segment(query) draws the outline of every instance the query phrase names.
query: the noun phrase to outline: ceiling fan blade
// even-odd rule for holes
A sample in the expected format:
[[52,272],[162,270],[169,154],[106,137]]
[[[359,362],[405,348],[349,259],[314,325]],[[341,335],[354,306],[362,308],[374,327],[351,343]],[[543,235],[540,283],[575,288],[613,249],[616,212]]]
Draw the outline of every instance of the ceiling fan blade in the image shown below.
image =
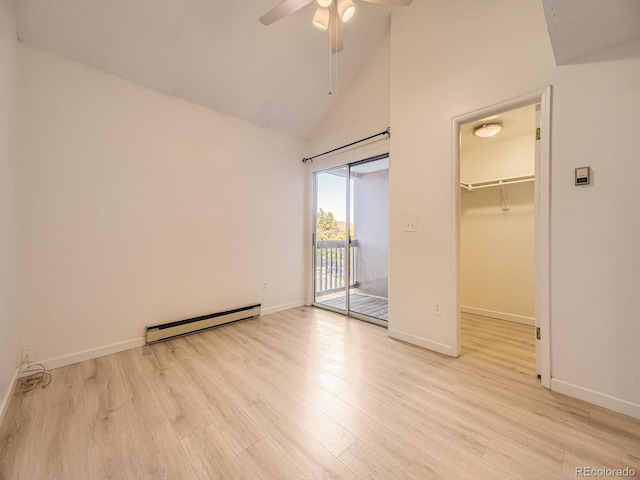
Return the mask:
[[371,3],[381,4],[392,5],[409,6],[412,2],[412,0],[363,0],[363,1]]
[[329,32],[330,38],[331,52],[335,54],[340,52],[344,49],[343,28],[343,22],[340,17],[338,13],[335,0],[330,7],[330,19]]
[[284,0],[284,1],[260,17],[259,20],[263,25],[269,25],[283,18],[288,15],[293,13],[311,3],[314,0]]

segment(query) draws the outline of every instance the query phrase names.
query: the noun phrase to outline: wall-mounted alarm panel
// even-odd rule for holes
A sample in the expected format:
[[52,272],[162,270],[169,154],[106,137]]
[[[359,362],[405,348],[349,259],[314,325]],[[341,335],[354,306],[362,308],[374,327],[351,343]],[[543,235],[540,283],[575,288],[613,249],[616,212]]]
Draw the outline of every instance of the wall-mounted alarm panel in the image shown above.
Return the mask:
[[590,167],[580,167],[575,169],[575,185],[577,186],[590,185],[590,180],[591,174]]

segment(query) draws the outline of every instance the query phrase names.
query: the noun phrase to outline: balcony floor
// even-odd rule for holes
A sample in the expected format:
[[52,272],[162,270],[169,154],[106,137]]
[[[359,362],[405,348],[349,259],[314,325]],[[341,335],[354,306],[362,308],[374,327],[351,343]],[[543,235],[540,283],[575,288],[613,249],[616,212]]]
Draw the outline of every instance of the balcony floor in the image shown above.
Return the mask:
[[[350,293],[350,311],[388,322],[388,299],[381,297],[369,295],[361,293]],[[335,308],[344,310],[345,306],[345,293],[337,293],[319,297],[318,296],[317,303]]]

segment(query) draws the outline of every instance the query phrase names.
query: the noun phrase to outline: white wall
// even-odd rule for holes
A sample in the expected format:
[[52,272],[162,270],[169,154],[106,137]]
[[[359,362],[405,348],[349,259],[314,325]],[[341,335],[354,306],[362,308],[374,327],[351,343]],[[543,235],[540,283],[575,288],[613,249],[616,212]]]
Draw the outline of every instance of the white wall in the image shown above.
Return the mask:
[[501,188],[490,188],[469,192],[463,189],[461,193],[459,291],[462,311],[531,325],[535,325],[535,249],[534,186],[532,182],[506,186],[509,205],[509,210],[501,210]]
[[0,138],[0,422],[19,359],[18,334],[17,285],[17,242],[18,228],[17,205],[17,168],[18,146],[17,138],[18,110],[18,73],[17,52],[18,44],[12,0],[0,0],[0,73]]
[[525,135],[501,141],[469,147],[465,147],[465,143],[463,138],[460,153],[460,181],[466,183],[475,183],[510,177],[526,176],[535,174],[535,135]]
[[[304,303],[303,212],[304,168],[301,162],[304,142],[139,86],[23,45],[20,49],[23,120],[22,128],[21,207],[24,240],[22,262],[22,344],[35,347],[35,357],[53,366],[138,344],[147,324],[190,317],[256,301],[263,303],[263,312]],[[268,291],[261,291],[262,280],[268,281]]]
[[[390,125],[390,37],[388,33],[378,46],[371,57],[343,92],[336,92],[340,97],[323,121],[315,129],[309,140],[307,156],[311,156],[383,131]],[[321,169],[363,159],[372,156],[388,152],[389,144],[385,137],[377,137],[382,140],[369,142],[314,160],[313,164],[308,164],[309,168]]]
[[[551,268],[552,388],[640,417],[640,351],[635,344],[640,335],[640,323],[635,299],[640,288],[640,254],[637,249],[640,233],[640,200],[635,183],[639,173],[640,136],[635,134],[640,103],[640,41],[635,41],[591,58],[581,65],[556,67],[540,3],[536,0],[477,2],[473,0],[427,0],[393,11],[391,33],[391,116],[390,335],[446,353],[455,354],[452,348],[455,320],[452,277],[452,197],[452,118],[520,96],[550,84],[554,86],[552,116]],[[574,167],[590,165],[594,168],[594,185],[580,188],[573,186]],[[360,110],[341,111],[343,125],[355,125],[370,120]],[[403,232],[406,218],[417,218],[418,232]],[[443,301],[443,317],[432,315],[434,301]],[[326,123],[325,139],[342,135]]]
[[[386,35],[373,54],[354,79],[343,92],[338,92],[340,99],[334,105],[324,120],[314,129],[314,134],[310,137],[307,150],[304,156],[308,157],[383,131],[390,125],[390,36]],[[315,160],[305,166],[307,173],[305,185],[305,226],[306,238],[305,242],[307,300],[308,304],[313,300],[312,281],[312,259],[311,238],[313,226],[313,172],[364,159],[389,152],[390,142],[385,135],[375,139]]]
[[[640,315],[637,302],[640,289],[640,198],[637,180],[640,176],[640,137],[637,132],[640,103],[640,39],[610,51],[611,60],[557,68],[554,72],[552,179],[552,276],[551,280],[552,332],[552,374],[557,390],[607,402],[600,394],[612,396],[612,402],[625,401],[629,403],[614,406],[640,418],[640,351],[636,342],[640,337]],[[593,185],[588,187],[574,187],[574,168],[590,164],[593,170]],[[603,124],[594,134],[592,129],[597,121]]]
[[[516,96],[547,84],[553,67],[553,58],[540,5],[534,0],[515,2],[500,0],[482,4],[468,0],[453,2],[434,0],[413,4],[407,9],[397,9],[392,19],[391,88],[392,156],[391,189],[391,253],[390,334],[444,353],[455,354],[453,339],[456,312],[453,304],[452,169],[452,118]],[[405,233],[403,226],[405,218],[417,218],[417,233]],[[442,301],[443,313],[441,317],[432,314],[434,301]],[[484,55],[476,52],[477,39],[482,39]]]
[[[640,335],[636,297],[640,287],[640,255],[637,248],[640,232],[640,198],[635,180],[639,177],[640,137],[635,133],[640,96],[637,79],[640,75],[640,46],[637,42],[609,55],[609,60],[562,67],[555,67],[540,3],[536,0],[495,0],[491,2],[429,0],[396,11],[392,19],[391,78],[392,171],[391,176],[391,288],[390,334],[451,354],[455,320],[452,277],[452,118],[553,84],[551,230],[551,299],[552,387],[640,417],[640,351],[635,344]],[[574,167],[592,165],[596,182],[590,187],[573,187]],[[403,233],[403,220],[408,217],[418,218],[418,233]],[[431,315],[433,300],[443,300],[443,317]],[[475,48],[481,39],[482,49]]]
[[[531,325],[535,325],[535,228],[534,183],[509,184],[505,189],[509,205],[509,210],[502,210],[502,190],[496,187],[469,191],[461,188],[460,207],[460,248],[459,285],[460,303],[463,311]],[[465,148],[465,136],[463,136],[460,154],[460,177],[463,182],[468,183],[535,174],[535,135],[527,135]]]

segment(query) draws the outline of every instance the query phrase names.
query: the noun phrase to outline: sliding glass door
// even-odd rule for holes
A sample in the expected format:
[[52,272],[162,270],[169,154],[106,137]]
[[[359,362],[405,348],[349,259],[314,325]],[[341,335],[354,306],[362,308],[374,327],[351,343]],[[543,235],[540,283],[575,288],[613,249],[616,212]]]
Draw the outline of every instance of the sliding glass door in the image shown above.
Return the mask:
[[347,166],[335,169],[316,173],[315,178],[316,205],[315,220],[315,277],[314,281],[315,297],[315,303],[343,311],[347,310],[346,293],[347,278],[350,274],[350,270],[347,265],[349,255],[347,251],[348,237],[347,227],[348,223],[348,207],[347,197],[349,193]]
[[355,254],[352,262],[356,281],[349,286],[349,311],[387,322],[388,318],[388,260],[389,238],[389,162],[387,158],[357,164],[350,167],[352,212],[352,249]]
[[386,156],[316,173],[315,178],[314,283],[314,304],[385,326],[388,319],[388,238],[389,234],[388,209],[388,158]]

